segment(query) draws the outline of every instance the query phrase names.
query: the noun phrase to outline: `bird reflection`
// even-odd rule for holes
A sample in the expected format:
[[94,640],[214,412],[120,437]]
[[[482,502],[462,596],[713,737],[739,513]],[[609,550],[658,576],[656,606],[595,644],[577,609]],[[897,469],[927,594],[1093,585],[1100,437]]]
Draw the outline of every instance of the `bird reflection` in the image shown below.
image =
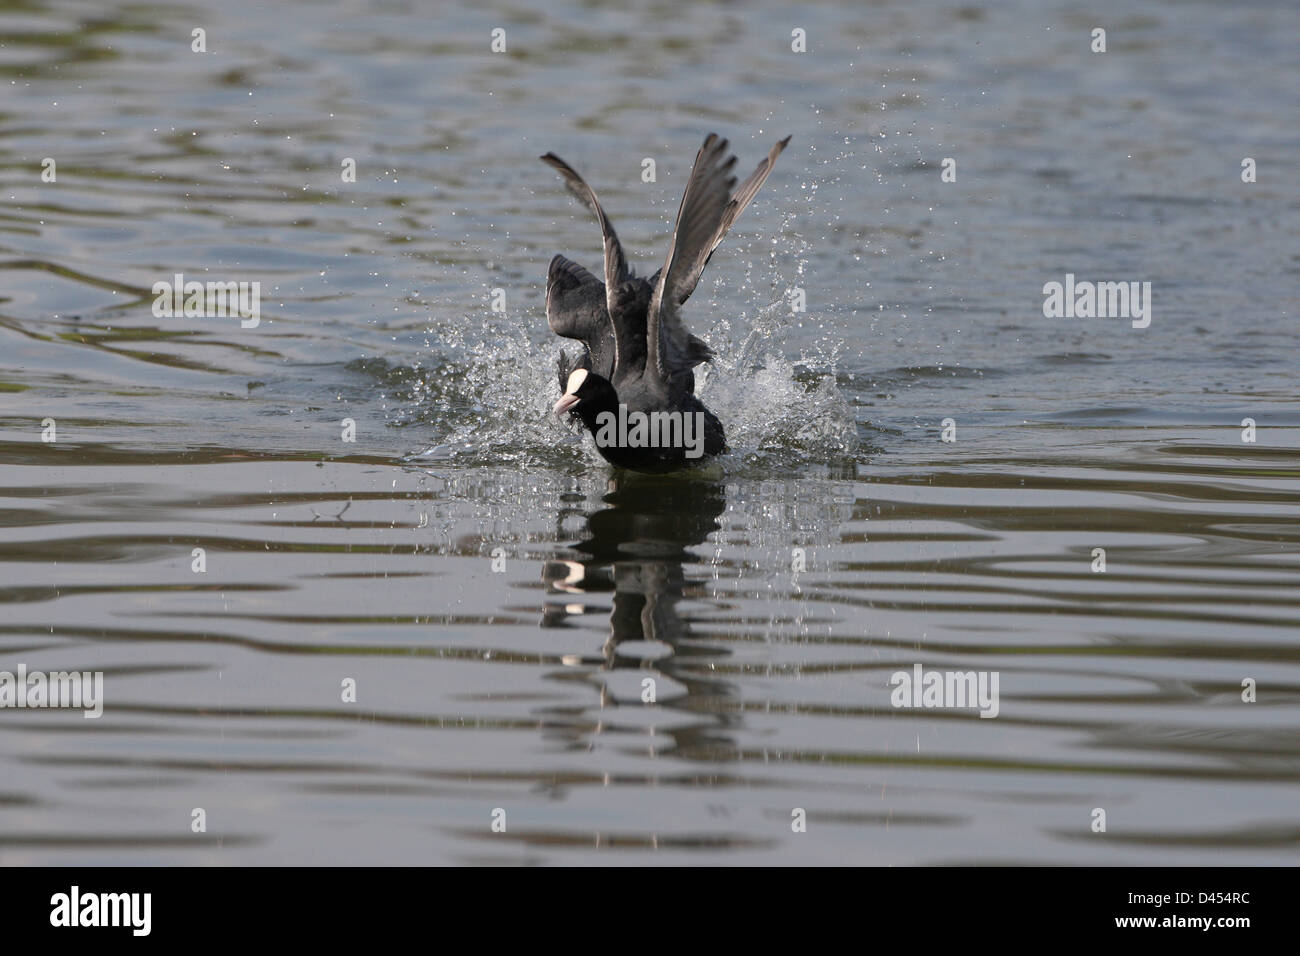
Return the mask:
[[[709,674],[701,664],[730,652],[691,636],[691,623],[678,606],[697,586],[686,576],[684,565],[701,560],[690,549],[706,542],[709,534],[719,529],[726,502],[726,487],[718,481],[692,476],[657,477],[619,473],[600,500],[603,507],[588,514],[581,506],[559,512],[558,526],[576,514],[585,517],[585,536],[571,547],[577,559],[547,561],[542,572],[549,595],[541,626],[571,627],[571,618],[603,610],[590,603],[562,599],[612,592],[608,637],[596,656],[566,658],[566,664],[582,668],[600,685],[602,705],[647,703],[641,681],[632,697],[632,683],[623,683],[620,701],[614,701],[606,674],[613,670],[638,669],[656,681],[656,703],[711,715],[706,726],[715,729],[730,722],[729,707],[716,707],[716,698],[734,696],[734,686]],[[673,731],[678,746],[717,746],[723,742],[699,726],[692,732]],[[619,647],[630,642],[650,642],[661,646],[657,657],[653,648],[620,653]],[[572,538],[572,532],[557,531],[558,539]]]

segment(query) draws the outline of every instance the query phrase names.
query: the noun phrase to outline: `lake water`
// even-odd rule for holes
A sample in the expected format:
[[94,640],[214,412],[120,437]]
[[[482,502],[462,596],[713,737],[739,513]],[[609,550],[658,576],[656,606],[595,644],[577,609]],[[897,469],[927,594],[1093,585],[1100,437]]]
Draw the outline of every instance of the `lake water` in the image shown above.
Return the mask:
[[[1300,839],[1300,192],[1296,187],[1300,14],[1290,2],[1112,4],[940,2],[749,4],[472,3],[449,10],[408,2],[169,5],[56,0],[0,10],[0,671],[102,671],[103,717],[68,709],[0,709],[0,864],[685,864],[1294,864]],[[785,134],[794,138],[762,193],[717,253],[684,315],[720,355],[698,390],[726,424],[733,453],[697,475],[652,479],[617,474],[551,416],[558,345],[543,317],[546,264],[557,251],[597,267],[599,231],[537,156],[555,150],[597,189],[638,272],[657,269],[695,149],[711,129],[731,138],[745,173]],[[153,284],[185,279],[261,282],[261,319],[154,317]],[[1045,318],[1043,286],[1076,280],[1151,282],[1149,327],[1121,318]],[[997,673],[998,710],[894,707],[893,674]]]

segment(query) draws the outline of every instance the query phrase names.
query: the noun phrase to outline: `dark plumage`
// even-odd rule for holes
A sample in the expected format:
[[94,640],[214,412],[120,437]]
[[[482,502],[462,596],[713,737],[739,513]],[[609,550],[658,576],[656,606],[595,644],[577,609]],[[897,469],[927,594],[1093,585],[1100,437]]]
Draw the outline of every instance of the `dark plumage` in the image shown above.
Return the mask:
[[[599,452],[614,465],[638,471],[665,473],[727,450],[722,424],[694,395],[694,367],[714,356],[709,346],[686,329],[679,310],[693,292],[710,257],[737,218],[755,196],[790,137],[775,144],[768,155],[739,187],[732,172],[737,158],[728,155],[728,141],[710,133],[698,153],[683,196],[665,265],[647,280],[632,274],[617,236],[592,190],[572,168],[551,152],[540,158],[561,173],[569,190],[596,216],[604,241],[604,280],[559,254],[550,263],[546,297],[548,326],[558,335],[579,340],[585,348],[575,361],[561,350],[558,365],[562,397],[555,407],[555,415],[576,414],[596,439]],[[672,415],[682,422],[679,431],[670,434],[665,418],[655,418],[665,442],[654,445],[639,444],[631,427],[610,440],[608,431],[601,432],[604,413],[628,418]]]

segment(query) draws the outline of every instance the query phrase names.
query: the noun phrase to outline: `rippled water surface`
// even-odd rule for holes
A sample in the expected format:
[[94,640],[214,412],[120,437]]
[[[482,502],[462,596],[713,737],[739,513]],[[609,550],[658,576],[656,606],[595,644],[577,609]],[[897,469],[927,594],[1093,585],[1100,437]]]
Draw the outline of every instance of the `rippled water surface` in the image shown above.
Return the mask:
[[[105,713],[0,708],[0,863],[782,863],[1289,864],[1300,845],[1300,370],[1300,201],[1295,186],[1300,15],[1288,2],[1115,4],[936,2],[749,4],[476,3],[148,4],[8,3],[0,21],[0,669],[103,671]],[[557,251],[595,267],[600,233],[536,156],[554,149],[598,189],[639,272],[658,268],[691,158],[708,130],[730,136],[746,172],[778,137],[794,135],[769,182],[712,261],[685,317],[719,354],[699,392],[726,423],[733,453],[697,474],[653,479],[616,473],[547,413],[557,394],[543,301],[546,264]],[[1152,282],[1152,321],[1044,318],[1042,286],[1066,277]],[[890,676],[915,667],[999,674],[999,713],[893,707]],[[262,320],[154,317],[152,286],[173,277],[261,282]]]

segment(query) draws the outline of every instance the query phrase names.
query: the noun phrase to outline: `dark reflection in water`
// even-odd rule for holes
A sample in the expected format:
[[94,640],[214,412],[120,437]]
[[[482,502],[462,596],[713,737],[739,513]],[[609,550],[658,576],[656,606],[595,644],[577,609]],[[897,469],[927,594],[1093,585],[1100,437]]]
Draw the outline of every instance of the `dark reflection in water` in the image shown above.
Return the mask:
[[[737,743],[719,732],[737,720],[734,707],[719,704],[739,697],[735,684],[708,675],[703,663],[728,656],[728,649],[693,639],[690,616],[679,608],[694,588],[683,566],[700,558],[691,551],[721,527],[719,520],[726,507],[726,488],[721,482],[698,476],[662,479],[625,473],[610,479],[607,492],[600,499],[604,507],[586,515],[586,535],[572,547],[581,559],[547,561],[542,572],[550,595],[613,594],[608,637],[595,664],[597,674],[618,669],[641,669],[653,684],[640,681],[640,702],[709,716],[707,721],[671,731],[678,757],[704,751],[714,758],[738,752]],[[548,600],[541,625],[562,627],[572,612],[586,613],[590,606]],[[620,653],[620,647],[636,641],[665,646],[665,655],[652,659],[641,653]],[[665,678],[685,688],[685,694],[663,699]],[[600,681],[602,706],[615,703],[604,680]],[[564,509],[558,516],[559,525],[580,511]]]

